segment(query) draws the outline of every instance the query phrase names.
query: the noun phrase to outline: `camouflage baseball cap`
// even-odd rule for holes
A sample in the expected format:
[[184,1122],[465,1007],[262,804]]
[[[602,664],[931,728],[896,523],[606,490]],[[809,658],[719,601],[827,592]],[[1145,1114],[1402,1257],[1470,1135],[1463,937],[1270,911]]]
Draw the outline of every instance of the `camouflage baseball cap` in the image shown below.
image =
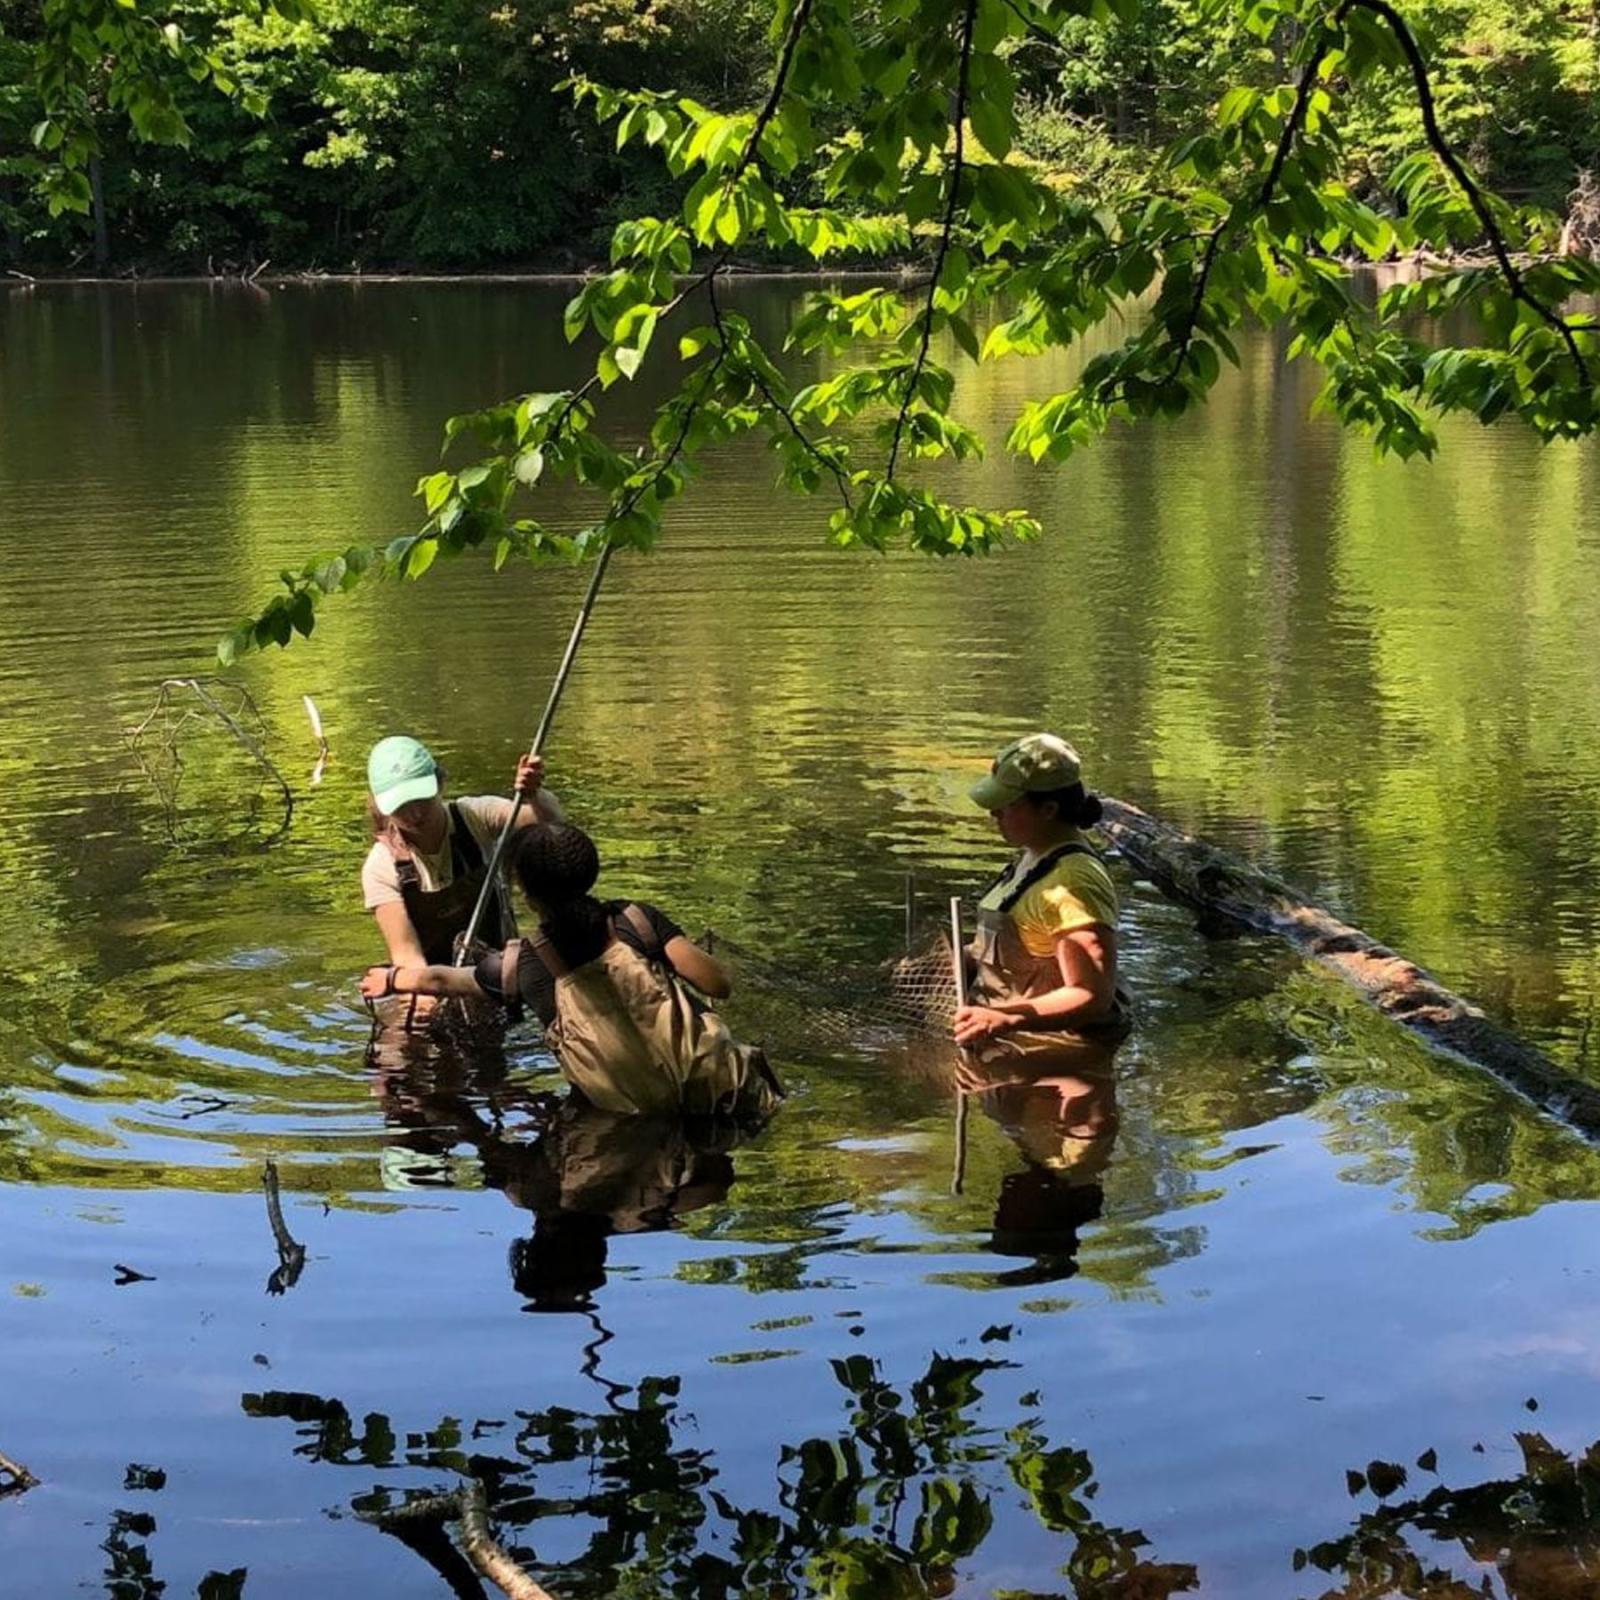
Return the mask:
[[998,751],[989,774],[971,787],[969,794],[974,803],[985,810],[994,811],[1028,793],[1050,793],[1081,782],[1081,766],[1078,752],[1063,739],[1048,733],[1034,733],[1014,741]]

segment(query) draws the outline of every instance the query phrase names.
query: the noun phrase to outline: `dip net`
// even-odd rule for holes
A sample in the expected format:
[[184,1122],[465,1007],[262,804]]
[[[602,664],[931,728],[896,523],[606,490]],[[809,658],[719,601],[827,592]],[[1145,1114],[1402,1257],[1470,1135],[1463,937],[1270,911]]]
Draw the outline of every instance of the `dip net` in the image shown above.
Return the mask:
[[925,939],[907,954],[872,966],[808,962],[802,970],[783,964],[720,935],[707,935],[711,950],[732,967],[736,978],[734,1000],[718,1006],[767,1039],[797,1044],[884,1049],[909,1041],[948,1041],[957,1000],[949,934],[940,932]]

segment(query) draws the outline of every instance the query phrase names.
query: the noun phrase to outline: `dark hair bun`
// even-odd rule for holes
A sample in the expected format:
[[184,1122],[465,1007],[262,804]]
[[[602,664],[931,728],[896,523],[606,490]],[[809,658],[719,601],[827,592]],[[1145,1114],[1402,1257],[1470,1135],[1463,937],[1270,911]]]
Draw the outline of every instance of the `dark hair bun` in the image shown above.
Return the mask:
[[1086,793],[1080,805],[1076,821],[1079,827],[1090,827],[1101,821],[1104,811],[1100,798],[1092,793]]
[[544,823],[525,830],[518,843],[515,859],[515,871],[526,893],[537,899],[558,903],[574,901],[586,895],[597,880],[599,868],[598,854],[592,839],[580,829],[566,824]]

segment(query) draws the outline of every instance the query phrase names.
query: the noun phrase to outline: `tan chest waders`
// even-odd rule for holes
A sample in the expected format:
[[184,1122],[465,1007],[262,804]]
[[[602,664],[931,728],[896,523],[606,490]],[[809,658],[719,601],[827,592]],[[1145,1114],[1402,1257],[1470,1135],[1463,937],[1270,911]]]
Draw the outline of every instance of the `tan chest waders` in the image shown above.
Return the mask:
[[[513,941],[505,948],[501,987],[507,996],[521,996],[530,984],[523,962],[538,962],[554,981],[555,1016],[547,1029],[567,1080],[596,1107],[631,1115],[729,1116],[755,1120],[770,1114],[783,1094],[760,1049],[737,1042],[720,1016],[700,1002],[668,965],[647,915],[630,903],[614,918],[612,939],[596,958],[572,968],[545,935]],[[614,931],[625,922],[651,955],[642,954]]]
[[[411,850],[395,832],[385,839],[394,857],[402,899],[428,965],[448,965],[456,958],[455,939],[465,932],[488,871],[486,859],[464,816],[453,802],[447,805],[452,875],[449,884],[432,891],[422,889],[420,873]],[[502,891],[490,897],[479,931],[486,949],[499,949],[516,931]]]
[[[1027,891],[1046,878],[1063,857],[1074,854],[1095,855],[1089,847],[1073,841],[1044,855],[991,907],[980,905],[975,936],[967,947],[971,965],[970,996],[974,1005],[996,1006],[1033,1000],[1062,986],[1061,970],[1054,954],[1035,956],[1026,948],[1011,912]],[[1128,1032],[1132,1020],[1131,1001],[1119,984],[1110,1013],[1102,1019],[1062,1029],[1021,1029],[986,1039],[977,1052],[985,1060],[1007,1056],[1039,1057],[1043,1066],[1049,1057],[1073,1050],[1074,1038],[1117,1039]]]

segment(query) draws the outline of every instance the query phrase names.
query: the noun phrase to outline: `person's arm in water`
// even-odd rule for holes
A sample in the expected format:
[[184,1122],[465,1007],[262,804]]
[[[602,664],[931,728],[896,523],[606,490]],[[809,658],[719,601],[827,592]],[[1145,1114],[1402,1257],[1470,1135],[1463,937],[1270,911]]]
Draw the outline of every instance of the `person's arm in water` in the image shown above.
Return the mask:
[[954,1022],[956,1043],[966,1045],[1021,1028],[1061,1029],[1102,1020],[1111,1009],[1115,996],[1116,972],[1115,932],[1097,923],[1059,935],[1055,942],[1055,953],[1063,984],[1042,995],[997,1006],[968,1006],[957,1009]]
[[365,998],[376,999],[398,994],[441,997],[450,996],[477,998],[485,994],[471,968],[419,963],[407,965],[382,965],[369,968],[361,980],[360,991]]
[[667,942],[663,948],[664,955],[674,970],[704,994],[713,999],[726,998],[732,991],[731,975],[721,963],[682,934],[678,934]]

